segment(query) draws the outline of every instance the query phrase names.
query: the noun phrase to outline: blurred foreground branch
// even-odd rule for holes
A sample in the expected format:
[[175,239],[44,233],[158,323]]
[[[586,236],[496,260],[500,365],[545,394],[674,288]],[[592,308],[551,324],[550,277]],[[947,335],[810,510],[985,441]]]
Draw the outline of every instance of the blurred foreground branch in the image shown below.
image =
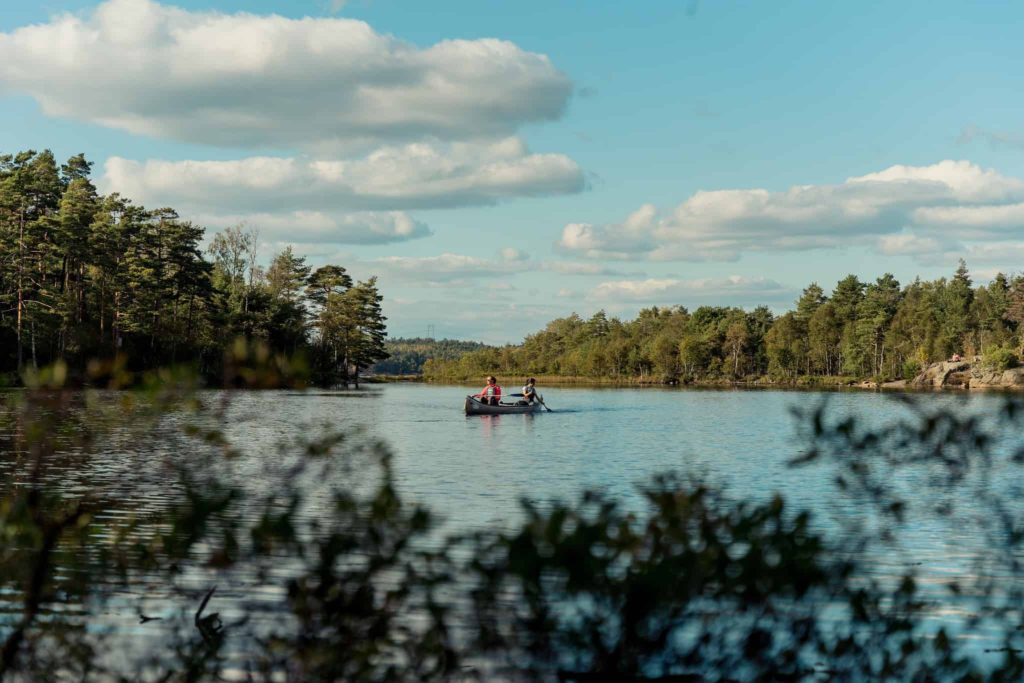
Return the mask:
[[[230,443],[230,393],[197,394],[187,377],[164,372],[133,392],[64,392],[58,367],[41,373],[26,392],[5,396],[2,421],[4,483],[0,492],[0,640],[3,644],[0,678],[15,680],[217,680],[225,676],[287,681],[556,680],[1018,680],[1022,675],[1020,549],[1024,519],[1017,503],[1020,453],[1006,437],[1019,426],[1020,405],[1007,400],[999,413],[981,416],[912,401],[897,406],[891,423],[874,427],[819,407],[798,416],[806,449],[796,466],[827,465],[844,500],[870,511],[829,534],[818,519],[777,495],[760,502],[736,501],[710,482],[669,473],[642,485],[643,505],[630,507],[601,493],[584,493],[575,503],[523,503],[522,518],[508,527],[446,538],[428,509],[405,502],[396,490],[389,449],[357,434],[322,433],[283,446],[270,457],[252,457]],[[921,516],[976,526],[989,542],[974,560],[974,585],[950,581],[941,605],[922,594],[914,568],[884,577],[872,571],[873,558],[899,545],[903,528]],[[241,353],[231,377],[253,386],[277,386],[286,373],[258,353]],[[144,436],[150,443],[139,461],[127,459],[115,477],[99,476],[109,464],[102,455]],[[142,606],[126,603],[125,594],[148,596],[143,626],[103,629],[104,614],[126,614],[135,623]],[[1000,653],[983,653],[958,636],[983,626]],[[139,489],[161,503],[145,510],[125,508],[124,492]],[[967,618],[936,618],[952,604],[970,613]],[[69,475],[82,478],[77,488],[53,485]]]

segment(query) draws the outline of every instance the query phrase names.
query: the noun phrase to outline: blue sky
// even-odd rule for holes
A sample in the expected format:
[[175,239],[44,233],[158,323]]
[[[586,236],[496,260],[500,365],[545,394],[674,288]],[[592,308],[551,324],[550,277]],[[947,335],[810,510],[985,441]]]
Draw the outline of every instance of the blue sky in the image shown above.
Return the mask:
[[782,311],[812,279],[828,288],[849,271],[868,279],[890,271],[902,280],[948,274],[963,256],[980,282],[998,270],[1018,272],[1024,253],[1024,51],[1018,38],[1024,6],[1013,3],[903,2],[547,2],[351,0],[334,12],[328,0],[49,1],[0,6],[0,151],[51,147],[61,158],[82,151],[94,161],[101,190],[120,191],[148,205],[168,204],[214,230],[239,220],[259,230],[266,256],[290,243],[314,263],[339,262],[361,277],[379,274],[394,335],[422,335],[431,324],[439,336],[514,342],[558,315],[604,309],[627,317],[648,304],[769,306]]

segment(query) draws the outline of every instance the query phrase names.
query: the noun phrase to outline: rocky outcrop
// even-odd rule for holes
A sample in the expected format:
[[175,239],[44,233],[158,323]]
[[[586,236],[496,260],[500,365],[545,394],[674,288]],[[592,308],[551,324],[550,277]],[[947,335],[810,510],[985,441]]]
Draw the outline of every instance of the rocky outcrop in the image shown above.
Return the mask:
[[936,389],[951,386],[963,386],[964,375],[970,371],[971,363],[964,361],[946,361],[948,362],[935,363],[928,366],[908,384],[913,388],[932,388]]
[[1013,368],[1000,371],[990,371],[979,366],[972,369],[969,388],[974,389],[1024,389],[1024,367]]
[[1013,389],[1024,390],[1024,367],[1013,368],[1005,370],[991,370],[984,367],[977,360],[973,363],[966,361],[948,361],[929,365],[916,377],[908,383],[908,387],[920,389],[963,388],[980,390],[985,389]]

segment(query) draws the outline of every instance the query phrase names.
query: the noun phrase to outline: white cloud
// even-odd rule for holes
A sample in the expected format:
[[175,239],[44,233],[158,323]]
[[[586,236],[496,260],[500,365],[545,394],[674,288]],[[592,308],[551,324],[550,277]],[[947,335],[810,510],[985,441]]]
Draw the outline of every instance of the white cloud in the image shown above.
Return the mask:
[[568,193],[583,190],[584,182],[580,168],[570,158],[555,154],[531,154],[519,138],[511,138],[489,143],[414,144],[381,148],[360,159],[330,159],[253,157],[232,161],[135,161],[117,157],[108,158],[99,186],[104,192],[116,191],[146,204],[169,205],[203,211],[340,210],[391,210],[492,204],[504,198]]
[[976,203],[1007,200],[1024,194],[1024,181],[1004,176],[991,169],[983,169],[971,162],[946,160],[936,164],[921,167],[896,165],[879,172],[848,179],[847,185],[873,186],[877,192],[876,203],[894,203],[916,199],[923,201],[940,201],[950,199],[959,201]]
[[996,205],[937,207],[922,207],[914,211],[913,220],[917,223],[935,229],[945,229],[965,237],[987,238],[1004,232],[1020,230],[1024,224],[1024,203]]
[[440,283],[479,278],[507,277],[525,269],[523,264],[514,260],[497,260],[450,253],[444,253],[438,256],[424,257],[413,257],[391,256],[364,262],[361,267],[402,280],[432,283]]
[[972,277],[979,282],[989,279],[997,272],[1010,273],[1020,272],[1024,263],[1024,242],[1016,241],[998,241],[967,246],[948,247],[914,255],[917,261],[928,266],[942,266],[952,271],[960,259],[964,259],[969,266]]
[[711,303],[715,304],[752,305],[789,300],[794,292],[774,280],[763,278],[751,278],[735,275],[731,277],[684,280],[669,278],[652,278],[641,280],[623,280],[602,282],[588,295],[591,299],[616,303],[631,302],[670,304]]
[[106,0],[86,14],[61,14],[44,23],[0,33],[0,90],[26,94],[36,99],[47,115],[85,121],[138,134],[195,143],[252,148],[276,148],[369,145],[423,139],[463,140],[510,135],[527,123],[558,119],[572,94],[572,82],[543,55],[526,51],[510,42],[495,39],[447,40],[423,48],[377,32],[365,22],[337,17],[292,19],[279,16],[187,10],[149,0]]
[[950,243],[931,237],[924,237],[908,232],[886,235],[879,238],[875,250],[884,255],[903,255],[918,256],[926,254],[931,254],[954,247]]
[[317,211],[291,211],[293,212],[195,215],[188,217],[199,224],[216,230],[239,224],[243,224],[260,232],[260,236],[284,244],[381,244],[406,241],[428,236],[433,233],[426,224],[414,219],[404,212],[362,212],[346,214]]
[[147,206],[173,206],[184,216],[215,228],[239,222],[262,225],[281,234],[296,232],[294,240],[346,243],[378,243],[427,236],[430,230],[400,210],[492,204],[506,198],[580,191],[584,185],[580,168],[564,155],[531,154],[517,137],[490,143],[422,143],[382,148],[360,159],[322,160],[306,158],[253,157],[232,161],[135,161],[117,157],[108,158],[98,185],[103,193],[117,192]]
[[616,276],[643,275],[643,273],[631,273],[595,264],[530,259],[528,255],[517,249],[507,247],[500,250],[496,258],[487,258],[451,253],[425,257],[392,256],[361,262],[358,267],[395,279],[432,285],[461,286],[476,280],[496,278],[512,278],[529,273],[548,272],[572,276]]
[[[948,254],[947,263],[955,263],[953,256],[966,259],[969,264],[976,264],[990,266],[1001,266],[1002,272],[1019,272],[1024,266],[1024,242],[999,242],[972,246],[961,252],[953,252]],[[986,271],[981,270],[971,272],[978,278]],[[997,272],[1001,269],[997,268]]]
[[518,249],[510,247],[505,247],[500,250],[499,254],[502,260],[507,261],[525,261],[529,258],[528,254]]
[[[735,260],[745,252],[797,250],[871,244],[891,249],[911,244],[901,234],[909,225],[921,240],[932,239],[934,243],[918,242],[919,246],[936,246],[951,239],[969,236],[980,238],[997,232],[1024,228],[1024,181],[963,161],[943,161],[930,166],[894,166],[877,173],[851,178],[838,185],[805,185],[774,193],[764,189],[699,191],[665,215],[651,205],[644,205],[620,224],[602,225],[575,223],[565,225],[558,247],[589,258],[707,261]],[[955,231],[970,227],[969,235]]]
[[600,264],[568,261],[547,261],[540,265],[542,270],[558,273],[563,275],[582,276],[643,276],[644,272],[636,271],[625,271]]

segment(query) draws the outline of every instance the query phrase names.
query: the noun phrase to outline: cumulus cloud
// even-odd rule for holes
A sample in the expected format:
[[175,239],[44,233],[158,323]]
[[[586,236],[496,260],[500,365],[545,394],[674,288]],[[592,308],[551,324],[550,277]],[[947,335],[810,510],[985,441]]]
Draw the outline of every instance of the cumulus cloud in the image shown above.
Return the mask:
[[495,39],[447,40],[423,48],[377,32],[363,21],[334,17],[293,19],[275,15],[190,11],[149,0],[107,0],[87,14],[61,14],[44,23],[0,33],[0,90],[31,95],[48,115],[85,121],[138,134],[195,143],[252,148],[314,147],[389,144],[432,137],[449,140],[508,136],[527,123],[558,119],[563,114],[574,86],[544,55],[526,51],[510,42]]
[[561,249],[590,258],[708,261],[733,261],[745,252],[799,250],[857,245],[877,245],[891,250],[911,245],[906,238],[897,236],[910,226],[918,236],[917,246],[935,248],[954,237],[982,239],[1024,227],[1024,181],[963,161],[944,161],[928,166],[893,166],[880,172],[852,178],[836,185],[802,185],[778,193],[763,189],[699,191],[666,214],[649,204],[641,207],[621,223],[605,225],[574,223],[565,226],[558,245]]
[[945,229],[967,238],[976,238],[983,239],[995,237],[1001,234],[1019,230],[1024,224],[1024,203],[972,206],[923,207],[914,211],[913,216],[914,222],[928,227]]
[[582,263],[533,259],[527,254],[515,248],[505,247],[493,259],[446,252],[439,255],[422,257],[400,256],[390,256],[362,262],[358,267],[373,273],[404,281],[439,286],[459,286],[479,280],[510,279],[530,273],[547,272],[573,276],[618,276],[643,275],[643,273],[632,273],[590,263]]
[[493,204],[505,198],[578,192],[585,186],[581,169],[569,158],[556,154],[532,154],[518,137],[487,143],[421,143],[381,148],[366,156],[353,159],[332,159],[253,157],[231,161],[137,161],[116,157],[108,159],[99,186],[104,191],[116,191],[145,203],[224,211],[236,210],[259,211],[286,208],[296,210],[388,210],[439,208]]
[[941,248],[933,251],[916,254],[915,259],[923,265],[932,266],[939,266],[952,270],[960,259],[964,259],[969,266],[972,277],[979,282],[989,279],[998,271],[1005,274],[1021,272],[1024,261],[1024,242],[1016,241],[999,241],[989,243]]
[[598,301],[672,304],[683,304],[709,302],[720,304],[753,305],[788,300],[792,297],[792,290],[771,279],[746,277],[735,275],[730,277],[683,280],[672,278],[652,278],[641,280],[625,280],[602,282],[590,294],[590,298]]
[[418,257],[390,256],[366,262],[365,266],[377,272],[385,273],[398,279],[431,283],[456,282],[478,278],[507,277],[521,270],[524,266],[516,260],[490,259],[450,253],[444,253],[438,256]]
[[626,271],[600,264],[569,261],[547,261],[540,264],[542,270],[548,271],[564,275],[581,276],[644,276],[642,271]]
[[261,237],[283,243],[322,244],[328,245],[343,244],[382,244],[406,241],[428,236],[433,233],[428,226],[403,212],[361,212],[346,214],[302,210],[289,212],[228,214],[197,214],[188,218],[211,229],[220,229],[233,225],[244,224],[260,231]]
[[530,153],[518,137],[489,143],[421,143],[381,148],[361,158],[336,160],[293,157],[253,157],[230,161],[138,161],[115,157],[108,159],[98,185],[103,192],[116,192],[148,206],[174,206],[185,216],[214,227],[241,221],[299,234],[313,241],[348,243],[375,243],[420,237],[430,234],[429,228],[406,215],[402,210],[487,205],[509,198],[581,191],[585,182],[578,166],[564,155]]
[[924,254],[932,254],[947,249],[955,248],[956,244],[930,237],[924,237],[909,232],[880,236],[876,245],[876,250],[880,253],[886,255],[903,255],[918,256]]
[[506,247],[501,249],[499,253],[501,258],[506,261],[526,261],[529,257],[529,255],[521,250],[511,247]]

